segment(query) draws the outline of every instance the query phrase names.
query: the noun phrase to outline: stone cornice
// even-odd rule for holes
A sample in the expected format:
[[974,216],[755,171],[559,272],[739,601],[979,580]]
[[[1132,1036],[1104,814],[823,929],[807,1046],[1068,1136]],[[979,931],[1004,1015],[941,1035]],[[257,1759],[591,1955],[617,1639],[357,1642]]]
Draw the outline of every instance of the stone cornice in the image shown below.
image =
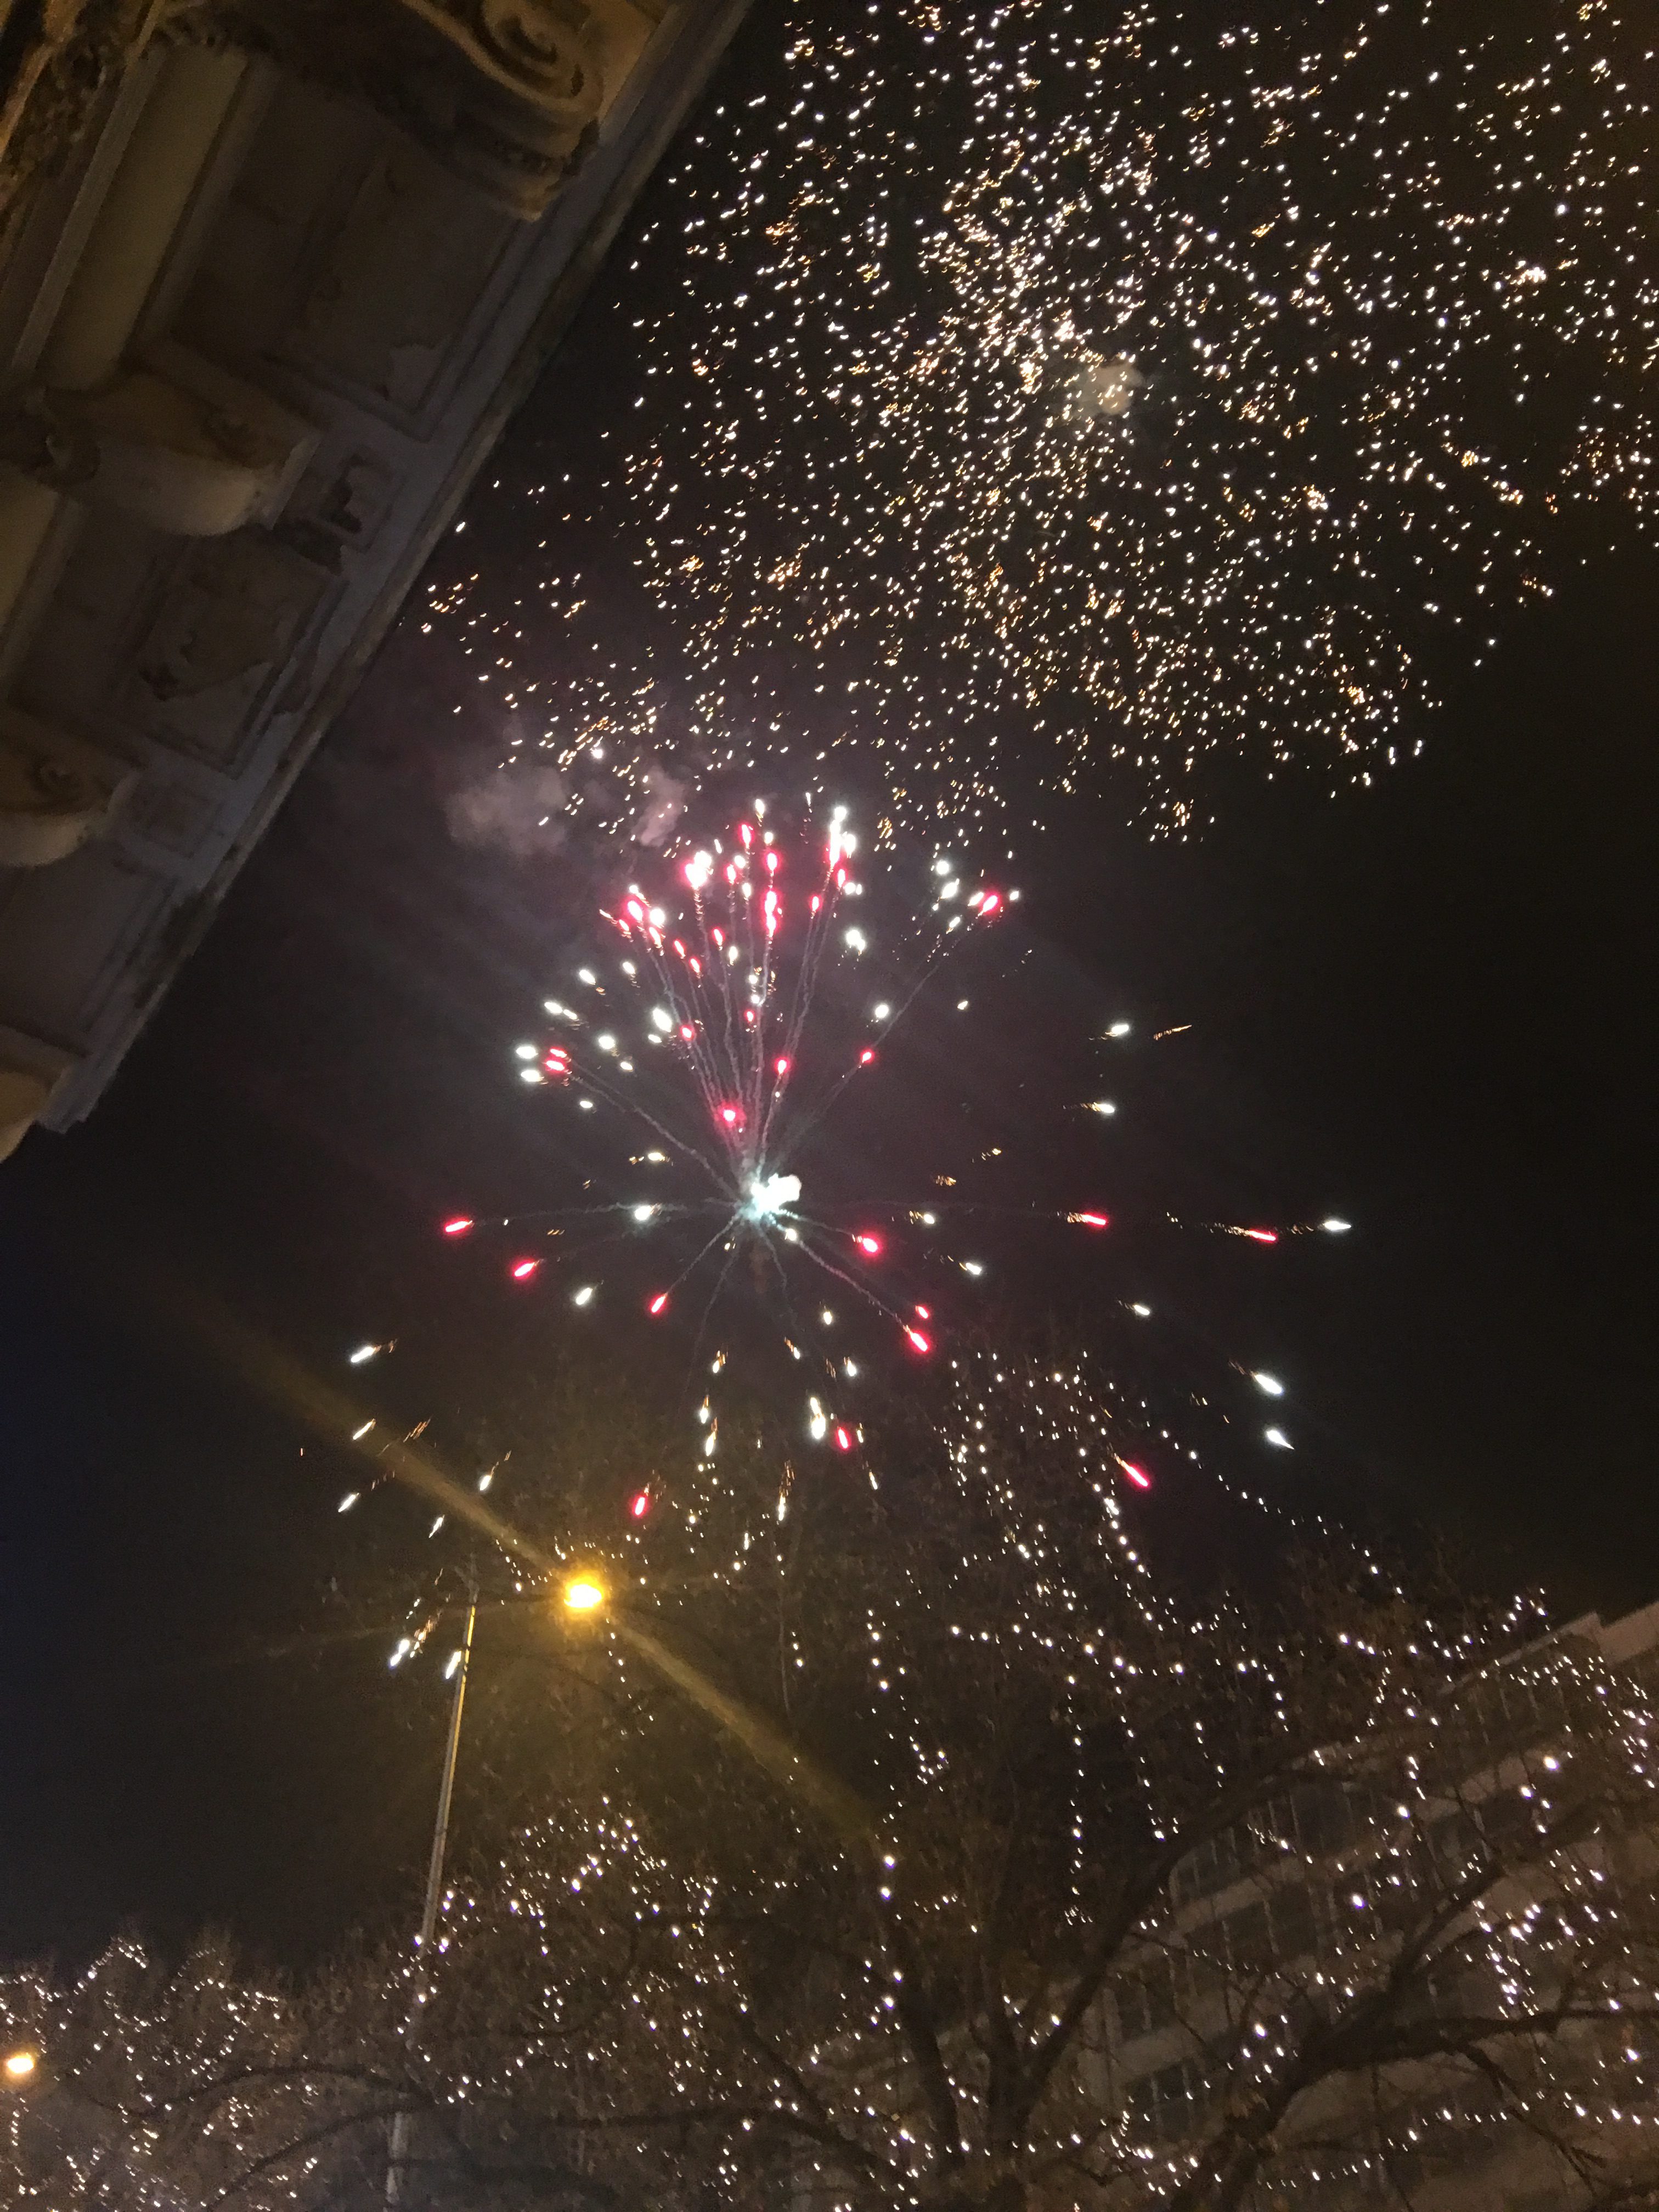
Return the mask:
[[306,80],[375,108],[489,199],[526,220],[541,216],[592,145],[598,124],[666,10],[666,0],[49,0],[39,14],[15,4],[0,29],[0,222],[26,196],[30,184],[59,167],[95,115],[108,88],[159,37],[255,52]]

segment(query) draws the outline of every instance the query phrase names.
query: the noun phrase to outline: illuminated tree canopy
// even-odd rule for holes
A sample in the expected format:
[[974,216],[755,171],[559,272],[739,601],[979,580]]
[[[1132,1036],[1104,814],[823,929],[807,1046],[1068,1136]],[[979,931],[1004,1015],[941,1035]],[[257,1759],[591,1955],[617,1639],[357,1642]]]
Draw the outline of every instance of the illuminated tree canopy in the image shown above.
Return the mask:
[[1071,1442],[1009,1395],[980,1401],[964,1369],[939,1398],[890,1415],[867,1468],[795,1480],[762,1434],[708,1481],[694,1561],[673,1536],[578,1548],[608,1599],[592,1620],[561,1624],[533,1577],[517,1600],[543,1661],[541,1805],[452,1886],[413,2034],[407,1955],[364,1951],[293,1984],[252,1980],[210,1948],[168,1973],[122,1948],[78,1978],[15,1974],[0,1990],[8,2033],[46,2054],[7,2136],[12,2201],[67,2204],[368,2206],[383,2196],[389,2115],[413,2115],[401,2201],[441,2207],[757,2205],[1213,2208],[1402,2201],[1479,2145],[1495,2177],[1578,2180],[1583,2203],[1650,2203],[1659,2179],[1638,2100],[1656,2043],[1651,1702],[1639,1668],[1610,1667],[1583,1638],[1538,1640],[1535,1614],[1401,1586],[1363,1553],[1300,1553],[1251,1594],[1193,1587],[1116,1497],[1079,1479]]

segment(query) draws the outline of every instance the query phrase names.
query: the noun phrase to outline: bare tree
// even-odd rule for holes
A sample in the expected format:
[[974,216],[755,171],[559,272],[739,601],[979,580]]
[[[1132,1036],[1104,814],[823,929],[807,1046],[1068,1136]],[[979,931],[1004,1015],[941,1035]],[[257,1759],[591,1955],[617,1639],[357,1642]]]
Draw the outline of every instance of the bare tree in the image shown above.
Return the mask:
[[[254,1996],[198,1964],[167,1997],[103,1990],[40,1995],[54,2066],[177,2194],[49,2196],[52,2203],[368,2206],[382,2190],[388,2114],[418,2114],[407,2199],[434,2208],[777,2206],[979,2212],[1255,2212],[1304,2204],[1657,2206],[1654,1710],[1641,1665],[1612,1665],[1589,1637],[1546,1636],[1530,1607],[1472,1602],[1431,1577],[1417,1589],[1360,1553],[1300,1552],[1253,1593],[1192,1589],[1147,1566],[1147,1537],[1108,1480],[1079,1477],[1075,1435],[1035,1364],[988,1395],[966,1358],[944,1397],[891,1421],[863,1463],[808,1481],[763,1436],[742,1437],[672,1513],[610,1547],[611,1609],[546,1672],[545,1806],[454,1887],[411,2035],[408,1966],[367,1954],[307,1986]],[[99,2035],[98,2005],[143,2016],[144,2034]]]

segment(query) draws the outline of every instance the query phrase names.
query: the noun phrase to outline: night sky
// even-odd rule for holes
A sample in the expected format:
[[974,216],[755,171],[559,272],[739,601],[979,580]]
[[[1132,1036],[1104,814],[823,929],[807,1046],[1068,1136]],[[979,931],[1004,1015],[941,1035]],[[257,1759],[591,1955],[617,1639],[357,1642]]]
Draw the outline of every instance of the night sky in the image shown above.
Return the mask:
[[[70,1137],[33,1136],[0,1177],[0,1368],[8,1413],[0,1568],[0,1950],[83,1949],[133,1918],[166,1940],[216,1921],[286,1956],[413,1910],[441,1720],[435,1679],[387,1678],[382,1644],[330,1642],[343,1462],[232,1370],[199,1322],[220,1313],[337,1379],[342,1348],[418,1316],[438,1397],[463,1395],[489,1366],[488,1306],[431,1231],[446,1211],[506,1204],[559,1162],[505,1054],[570,944],[585,855],[516,862],[453,841],[443,801],[499,747],[500,714],[452,636],[426,624],[420,592],[101,1107]],[[1654,1487],[1651,858],[1659,712],[1659,560],[1586,524],[1580,565],[1505,625],[1488,665],[1471,671],[1449,647],[1421,759],[1334,798],[1295,775],[1217,777],[1217,829],[1189,844],[1152,842],[1109,789],[1016,839],[1024,928],[1082,1012],[1119,1012],[1143,1030],[1191,1024],[1125,1077],[1143,1133],[1124,1158],[1170,1192],[1232,1193],[1243,1218],[1340,1212],[1353,1234],[1243,1271],[1209,1246],[1176,1247],[1163,1261],[1166,1295],[1293,1386],[1307,1439],[1297,1468],[1335,1518],[1448,1540],[1488,1582],[1541,1581],[1558,1608],[1616,1611],[1659,1597],[1659,1504]],[[631,403],[627,252],[619,253],[490,473],[503,484],[586,468]],[[474,568],[519,557],[514,533],[480,542],[502,502],[482,498],[465,552]],[[516,1323],[506,1358],[545,1348]],[[434,562],[436,585],[458,571],[453,540]]]

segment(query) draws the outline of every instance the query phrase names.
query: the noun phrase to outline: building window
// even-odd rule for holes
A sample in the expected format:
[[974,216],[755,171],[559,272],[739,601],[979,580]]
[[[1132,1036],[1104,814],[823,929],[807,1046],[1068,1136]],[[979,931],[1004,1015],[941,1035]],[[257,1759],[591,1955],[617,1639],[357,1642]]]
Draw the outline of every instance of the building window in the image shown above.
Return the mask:
[[1228,1963],[1237,1973],[1257,1973],[1266,1967],[1271,1958],[1267,1905],[1264,1901],[1255,1901],[1227,1916],[1221,1923]]
[[1301,1848],[1309,1856],[1318,1857],[1337,1851],[1351,1840],[1353,1832],[1350,1808],[1341,1786],[1333,1783],[1300,1787],[1293,1796],[1297,1837]]
[[1320,1940],[1318,1918],[1311,1890],[1305,1883],[1297,1882],[1274,1891],[1270,1901],[1273,1939],[1275,1954],[1281,1960],[1288,1962],[1310,1954],[1318,1948]]
[[1200,2063],[1188,2058],[1162,2069],[1135,2084],[1129,2096],[1129,2112],[1137,2130],[1163,2140],[1176,2139],[1192,2132],[1202,2117],[1206,2080]]
[[1184,1972],[1178,1972],[1176,1959],[1165,1955],[1147,1960],[1115,1990],[1121,2036],[1127,2041],[1174,2024],[1177,2019],[1180,1990],[1186,1979]]
[[1502,1860],[1536,1856],[1539,1842],[1537,1828],[1538,1808],[1533,1798],[1523,1796],[1519,1789],[1508,1789],[1483,1800],[1478,1809],[1481,1830],[1494,1853]]
[[1454,1885],[1473,1869],[1478,1857],[1480,1840],[1478,1830],[1468,1815],[1460,1811],[1444,1815],[1435,1821],[1428,1832],[1431,1852],[1444,1879]]
[[1200,1844],[1178,1868],[1170,1887],[1177,1903],[1189,1902],[1212,1893],[1237,1880],[1245,1869],[1244,1841],[1237,1830],[1231,1829]]

